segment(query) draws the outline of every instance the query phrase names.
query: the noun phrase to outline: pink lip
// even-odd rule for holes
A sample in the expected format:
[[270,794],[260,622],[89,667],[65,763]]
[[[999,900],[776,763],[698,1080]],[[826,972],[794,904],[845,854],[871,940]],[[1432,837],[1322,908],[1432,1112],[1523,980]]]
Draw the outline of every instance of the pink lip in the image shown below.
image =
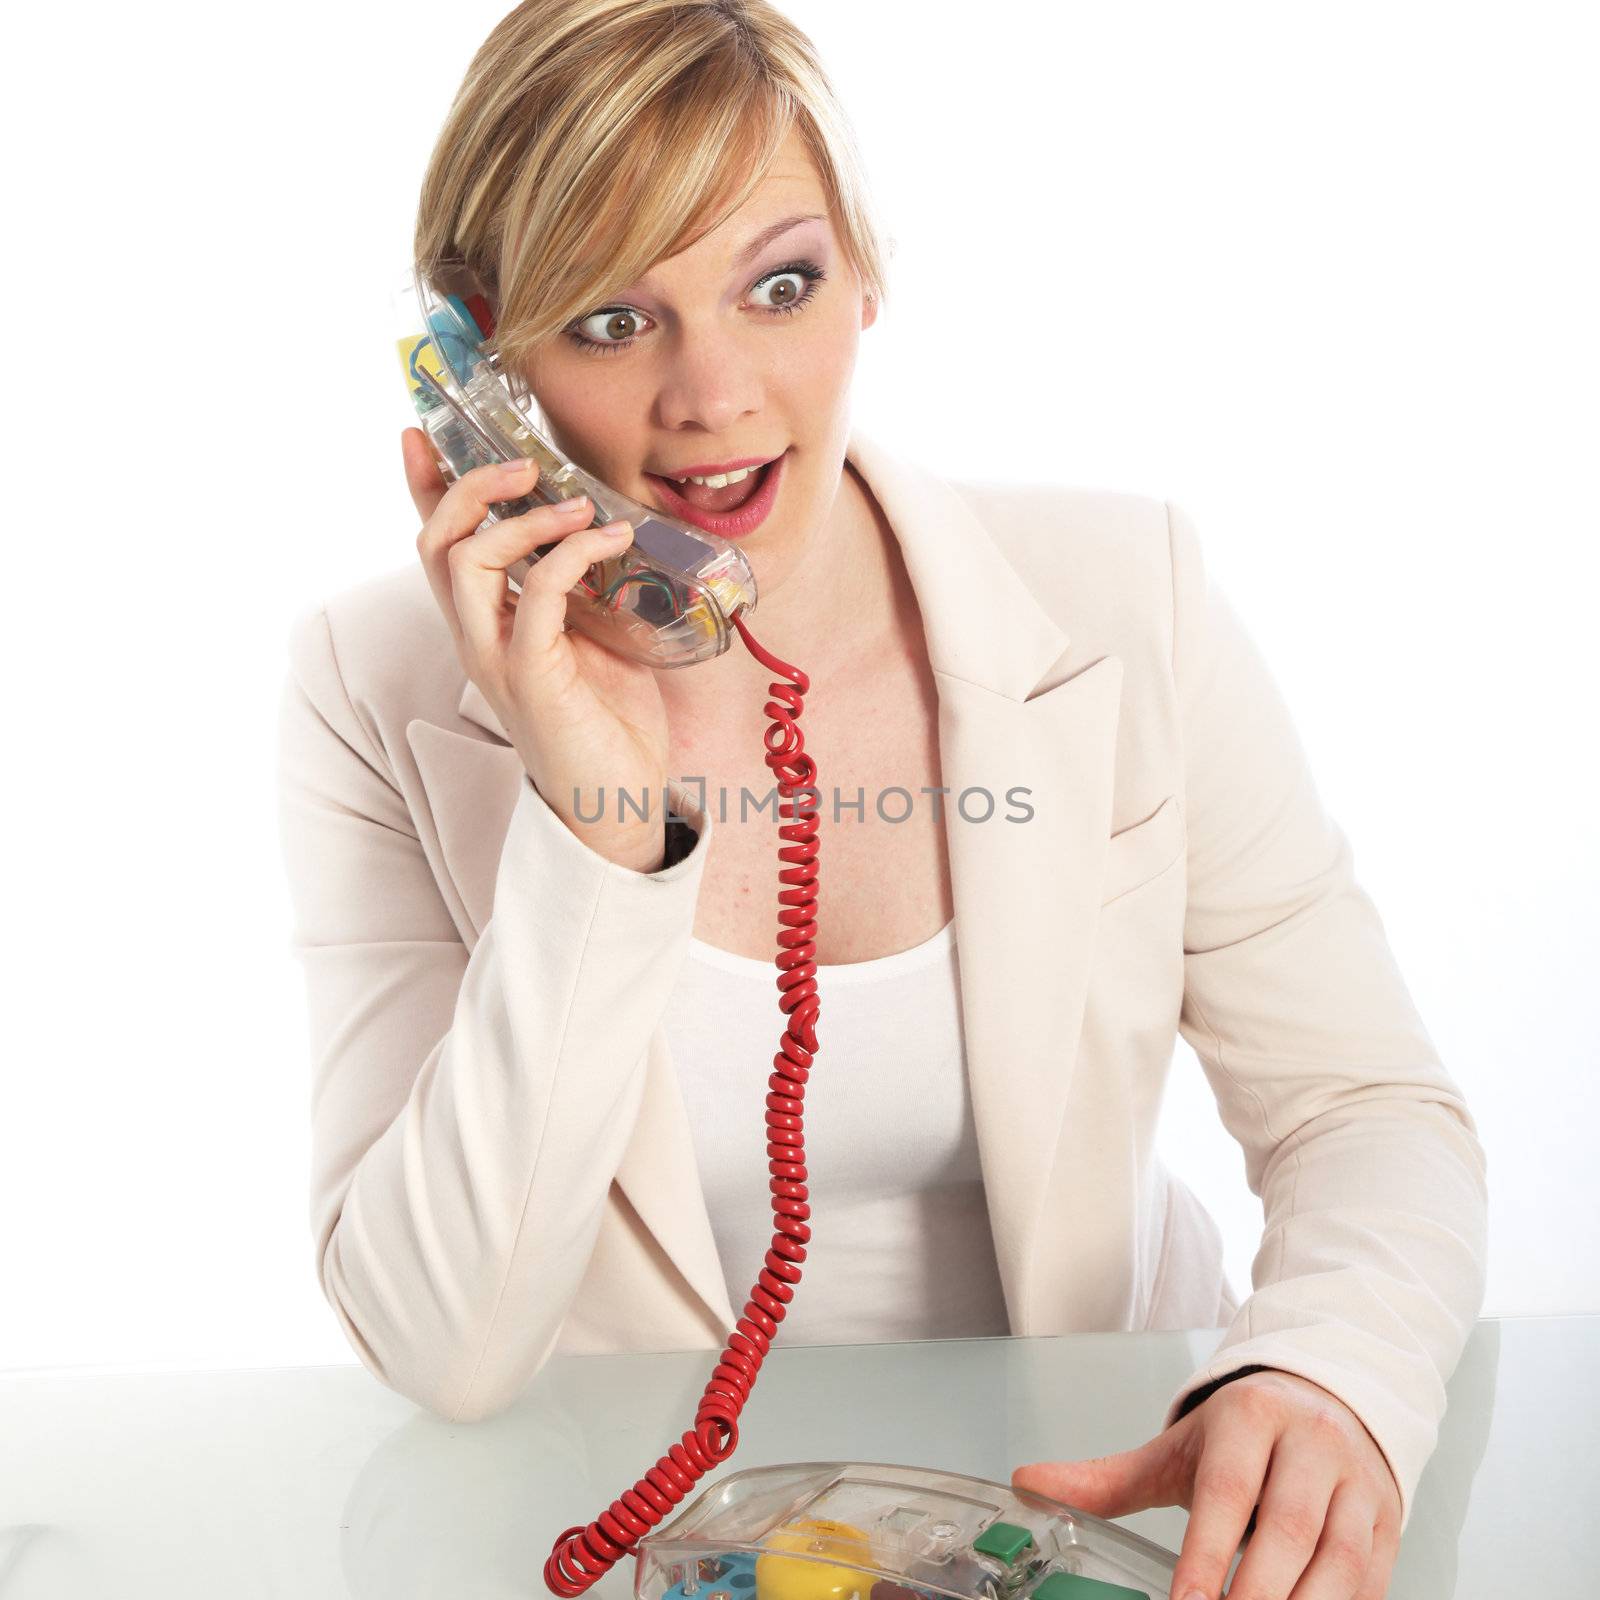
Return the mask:
[[657,474],[645,473],[666,502],[664,509],[676,516],[722,538],[735,539],[754,531],[767,517],[775,501],[787,456],[787,451],[771,462],[756,494],[742,506],[728,513],[714,513],[697,508],[677,493],[673,483]]
[[776,458],[748,458],[740,460],[719,464],[703,464],[678,468],[671,476],[676,477],[701,476],[710,476],[763,465]]

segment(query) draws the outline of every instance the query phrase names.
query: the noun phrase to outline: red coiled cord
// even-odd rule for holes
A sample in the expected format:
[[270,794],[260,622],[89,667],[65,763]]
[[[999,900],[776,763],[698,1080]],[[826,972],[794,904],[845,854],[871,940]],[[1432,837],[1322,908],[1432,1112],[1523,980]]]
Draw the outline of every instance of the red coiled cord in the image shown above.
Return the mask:
[[[769,1079],[766,1118],[775,1231],[764,1266],[699,1403],[694,1424],[640,1480],[588,1526],[569,1528],[559,1536],[544,1566],[545,1585],[555,1596],[572,1597],[584,1592],[673,1510],[711,1467],[727,1459],[738,1446],[737,1421],[800,1277],[810,1235],[803,1129],[803,1094],[817,1047],[814,1030],[819,1011],[815,961],[818,841],[814,759],[806,754],[798,721],[810,680],[804,672],[765,651],[738,615],[732,619],[751,654],[785,681],[771,683],[765,713],[773,719],[765,735],[766,763],[776,777],[782,809],[780,860],[779,1005],[789,1020]],[[802,805],[799,795],[810,792],[811,805]]]

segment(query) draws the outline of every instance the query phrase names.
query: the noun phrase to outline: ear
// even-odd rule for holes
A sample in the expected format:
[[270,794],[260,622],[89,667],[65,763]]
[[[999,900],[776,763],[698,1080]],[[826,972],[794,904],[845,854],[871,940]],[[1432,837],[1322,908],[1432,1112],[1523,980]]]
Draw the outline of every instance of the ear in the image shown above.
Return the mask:
[[863,297],[861,329],[864,331],[872,326],[876,320],[878,311],[878,300],[869,290]]

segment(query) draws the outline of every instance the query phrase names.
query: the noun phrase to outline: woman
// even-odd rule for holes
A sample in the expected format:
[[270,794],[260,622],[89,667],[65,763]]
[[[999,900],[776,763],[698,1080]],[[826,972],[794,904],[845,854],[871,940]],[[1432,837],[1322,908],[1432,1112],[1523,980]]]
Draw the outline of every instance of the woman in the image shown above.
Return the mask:
[[[760,583],[755,635],[809,675],[804,737],[821,770],[820,1076],[807,1102],[817,1234],[784,1336],[821,1339],[1227,1325],[1221,1350],[1176,1396],[1160,1435],[1122,1457],[1020,1468],[1015,1481],[1110,1515],[1161,1502],[1191,1507],[1174,1596],[1216,1596],[1253,1510],[1257,1524],[1231,1592],[1311,1600],[1382,1595],[1453,1366],[1482,1298],[1484,1163],[1469,1113],[1434,1053],[1265,669],[1205,571],[1185,514],[1137,496],[955,483],[878,447],[848,420],[856,343],[883,299],[883,256],[843,119],[805,38],[761,0],[529,0],[499,23],[471,66],[426,175],[415,246],[425,268],[464,261],[490,290],[502,360],[526,376],[558,445],[608,485],[738,538]],[[720,1347],[766,1243],[756,1101],[776,1039],[773,811],[738,804],[771,791],[761,744],[770,672],[741,647],[688,671],[655,673],[561,629],[567,590],[631,536],[555,506],[477,531],[487,506],[527,488],[512,469],[482,468],[446,489],[418,429],[402,438],[422,563],[339,596],[296,624],[282,733],[283,833],[309,990],[316,1073],[313,1212],[323,1287],[358,1355],[381,1380],[451,1419],[484,1417],[513,1401],[552,1351]],[[1223,1276],[1216,1227],[1151,1149],[1175,1031],[1197,1050],[1266,1212],[1254,1294],[1238,1305]],[[668,785],[692,827],[687,854],[669,856],[661,812],[616,807]],[[505,568],[552,541],[516,600]],[[692,484],[755,463],[741,482]]]

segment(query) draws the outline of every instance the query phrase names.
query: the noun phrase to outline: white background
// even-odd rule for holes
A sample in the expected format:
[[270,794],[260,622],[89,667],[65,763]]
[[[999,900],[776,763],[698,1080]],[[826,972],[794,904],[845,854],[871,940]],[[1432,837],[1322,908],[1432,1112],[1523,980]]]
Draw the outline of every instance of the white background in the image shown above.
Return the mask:
[[[864,426],[953,474],[972,468],[1170,497],[1195,516],[1208,557],[1272,664],[1432,1035],[1481,1124],[1494,1190],[1488,1314],[1600,1311],[1596,1096],[1594,738],[1596,317],[1594,25],[1585,6],[878,4],[793,0],[851,108],[896,246],[890,306],[865,341],[855,411]],[[7,93],[13,247],[7,263],[8,715],[6,1046],[0,1121],[0,1366],[267,1365],[353,1360],[317,1288],[306,1212],[308,1051],[275,828],[274,736],[289,619],[321,596],[416,558],[396,440],[406,418],[388,319],[427,153],[464,67],[503,6],[285,2],[265,9],[198,5],[29,9]],[[1245,1286],[1260,1216],[1191,1054],[1180,1044],[1163,1146],[1224,1224],[1234,1281]]]

